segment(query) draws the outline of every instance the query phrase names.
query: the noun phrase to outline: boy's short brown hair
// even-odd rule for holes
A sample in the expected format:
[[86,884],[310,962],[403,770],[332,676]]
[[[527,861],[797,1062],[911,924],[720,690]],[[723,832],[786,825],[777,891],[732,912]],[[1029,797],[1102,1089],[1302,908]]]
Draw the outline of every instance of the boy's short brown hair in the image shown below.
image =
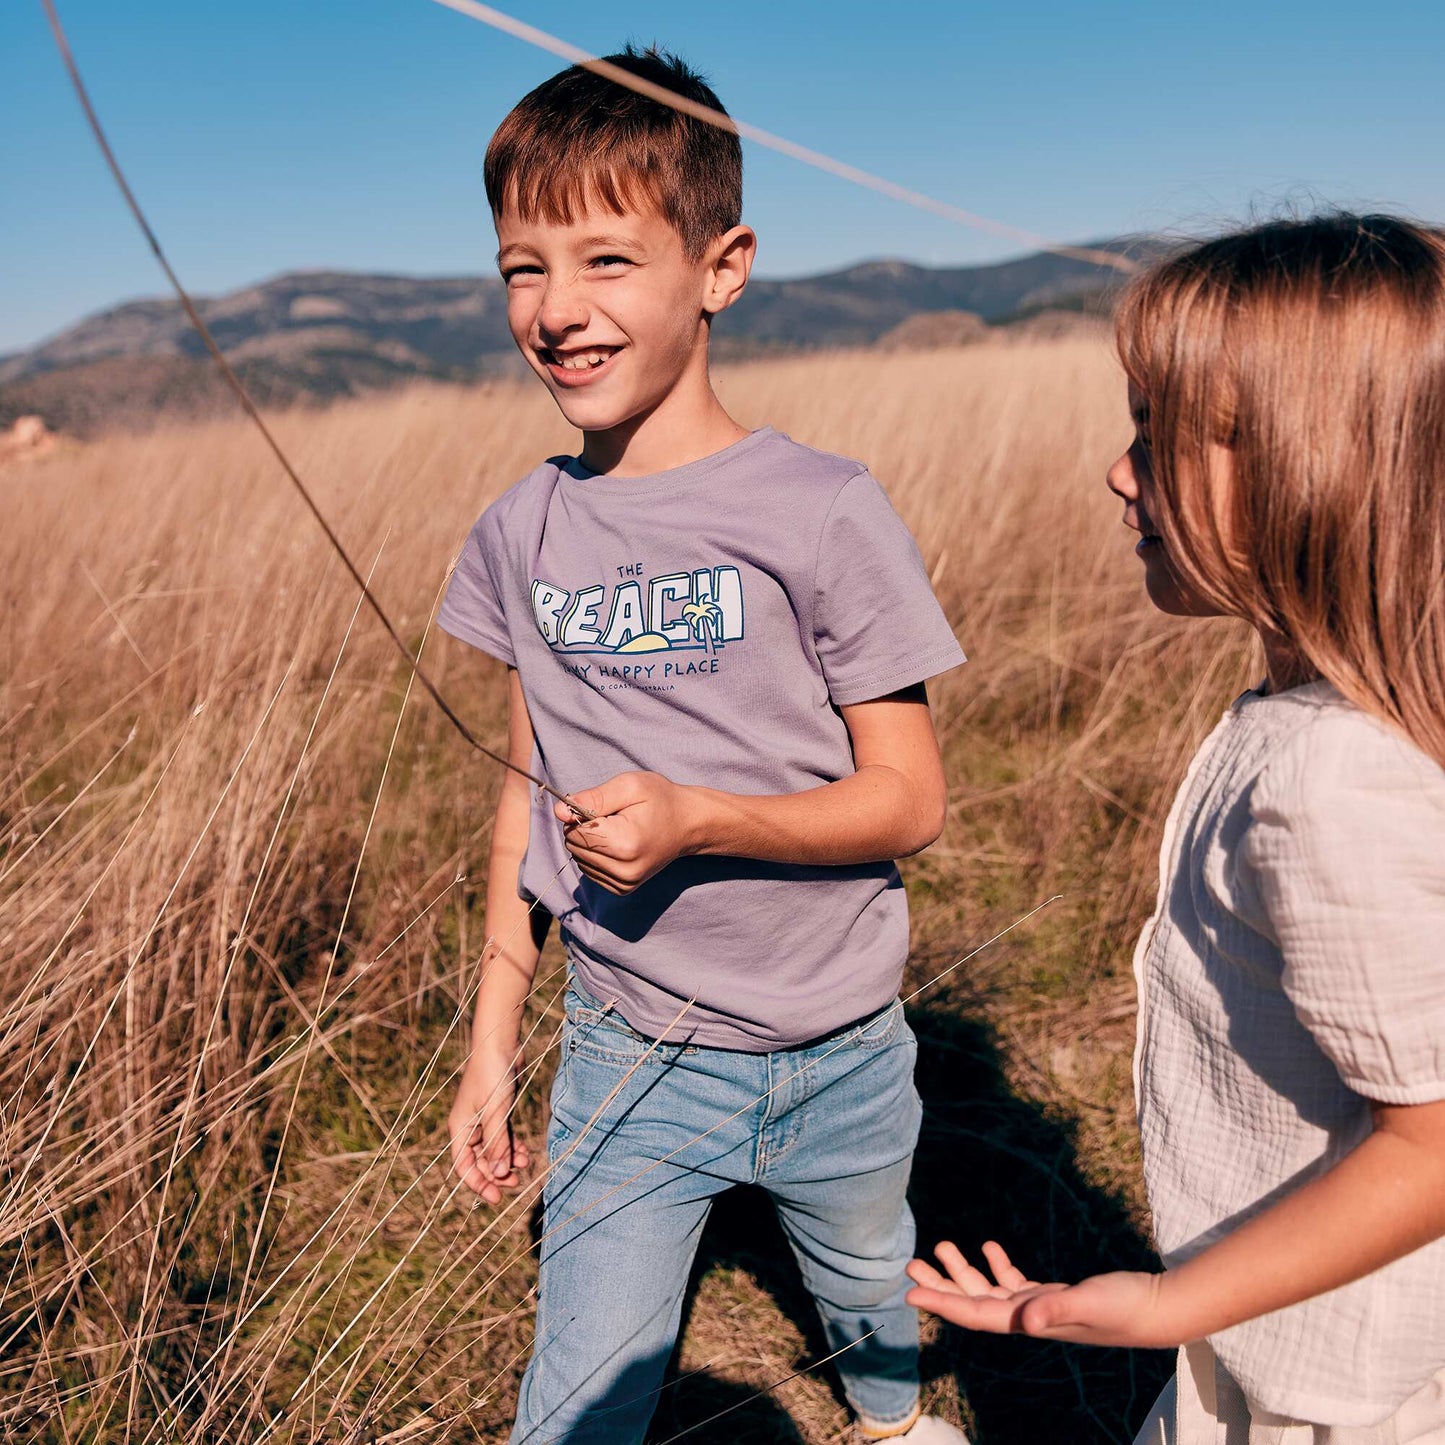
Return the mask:
[[[621,215],[650,204],[677,232],[689,257],[700,256],[710,241],[740,223],[742,204],[742,155],[737,134],[686,115],[577,65],[552,77],[523,98],[508,114],[491,139],[483,165],[486,194],[494,215],[508,206],[523,220],[567,224],[591,203]],[[651,48],[641,52],[630,46],[623,53],[606,57],[607,62],[697,103],[725,113],[713,90],[677,56]]]

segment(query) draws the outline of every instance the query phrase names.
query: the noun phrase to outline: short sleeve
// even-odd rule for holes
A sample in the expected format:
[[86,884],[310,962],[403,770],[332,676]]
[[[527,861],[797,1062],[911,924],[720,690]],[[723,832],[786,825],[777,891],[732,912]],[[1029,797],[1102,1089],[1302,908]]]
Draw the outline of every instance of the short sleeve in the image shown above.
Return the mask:
[[471,530],[463,546],[437,617],[437,623],[446,632],[476,647],[510,666],[515,666],[515,657],[506,624],[500,585],[501,559],[496,553],[500,540],[500,530],[495,524],[494,509],[489,509]]
[[816,570],[813,629],[816,648],[832,701],[839,706],[870,700],[933,677],[964,662],[965,657],[933,593],[922,558],[909,531],[874,478],[863,471],[847,482],[837,495],[822,526]]
[[1253,881],[1284,958],[1282,985],[1301,1021],[1351,1090],[1386,1104],[1420,1104],[1445,1098],[1445,771],[1405,741],[1360,713],[1340,708],[1310,723],[1271,761],[1255,783],[1240,859]]

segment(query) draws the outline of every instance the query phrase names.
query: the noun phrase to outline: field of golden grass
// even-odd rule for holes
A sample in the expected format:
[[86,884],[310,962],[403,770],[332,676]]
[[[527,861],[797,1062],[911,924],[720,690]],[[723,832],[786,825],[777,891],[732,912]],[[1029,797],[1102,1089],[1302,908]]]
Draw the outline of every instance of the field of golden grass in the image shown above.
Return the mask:
[[[480,897],[496,769],[460,742],[416,688],[254,434],[238,419],[108,439],[0,473],[3,682],[0,762],[0,1434],[52,1441],[502,1441],[530,1337],[534,1190],[500,1211],[472,1207],[451,1177],[444,1129],[483,932]],[[1240,631],[1153,614],[1102,472],[1127,435],[1121,378],[1103,343],[1077,340],[932,353],[823,355],[724,368],[718,387],[738,418],[868,461],[912,527],[972,663],[932,689],[952,790],[940,843],[904,866],[915,918],[909,990],[943,975],[911,1005],[927,1112],[914,1189],[922,1240],[1002,1238],[1036,1278],[1149,1261],[1131,1120],[1132,942],[1153,901],[1158,828],[1189,751],[1251,673]],[[450,560],[482,505],[571,435],[539,388],[499,384],[475,390],[424,389],[276,419],[278,433],[405,634],[438,661],[441,685],[484,740],[504,740],[500,669],[450,662],[427,633]],[[763,1202],[744,1193],[719,1206],[702,1251],[682,1350],[652,1438],[836,1442],[847,1426],[810,1312]],[[971,1338],[928,1328],[927,1398],[989,1445],[1128,1440],[1165,1369],[1158,1357]],[[549,951],[534,998],[522,1130],[539,1139],[558,1016],[559,956]],[[943,972],[1054,893],[1061,899],[957,968]]]

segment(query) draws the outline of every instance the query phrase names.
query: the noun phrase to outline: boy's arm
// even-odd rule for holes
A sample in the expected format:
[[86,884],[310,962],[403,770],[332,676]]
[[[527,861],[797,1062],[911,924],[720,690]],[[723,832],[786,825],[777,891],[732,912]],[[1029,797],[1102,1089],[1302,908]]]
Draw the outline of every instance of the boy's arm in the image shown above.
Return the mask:
[[[531,1159],[524,1145],[514,1139],[511,1129],[521,1021],[551,918],[545,910],[529,906],[517,892],[518,871],[527,845],[530,804],[528,780],[509,771],[502,782],[494,822],[488,866],[485,923],[487,935],[480,964],[480,984],[473,1018],[469,1056],[448,1121],[455,1173],[475,1192],[492,1204],[500,1201],[503,1190],[516,1188]],[[531,767],[533,732],[516,670],[508,668],[509,760],[526,770]]]
[[917,852],[936,839],[945,821],[946,785],[924,687],[922,683],[885,697],[841,708],[853,748],[855,772],[841,780],[793,794],[751,796],[674,783],[655,773],[630,772],[574,795],[578,805],[597,815],[596,820],[581,823],[561,804],[556,815],[567,825],[567,844],[585,876],[620,895],[631,891],[680,855],[714,854],[796,864],[843,865],[892,859]]
[[1333,1168],[1279,1201],[1177,1269],[1160,1274],[1119,1272],[1092,1277],[1075,1286],[1029,1282],[996,1243],[984,1246],[994,1280],[968,1265],[953,1244],[940,1244],[937,1254],[946,1276],[921,1260],[908,1267],[915,1284],[908,1301],[969,1328],[1107,1345],[1170,1348],[1320,1294],[1360,1278],[1445,1235],[1445,1101],[1413,1105],[1374,1106],[1375,1130]]

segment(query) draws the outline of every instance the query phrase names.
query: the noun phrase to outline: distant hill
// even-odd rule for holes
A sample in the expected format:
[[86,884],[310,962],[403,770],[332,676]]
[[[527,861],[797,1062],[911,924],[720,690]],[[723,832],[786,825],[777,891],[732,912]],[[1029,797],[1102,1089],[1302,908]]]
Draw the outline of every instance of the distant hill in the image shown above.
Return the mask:
[[[799,347],[870,345],[913,314],[946,311],[972,312],[994,326],[1046,309],[1076,309],[1090,304],[1101,307],[1123,278],[1116,269],[1049,253],[1039,253],[1010,261],[980,267],[930,268],[892,260],[865,263],[823,276],[783,281],[754,280],[737,305],[718,320],[717,336],[756,345]],[[1099,243],[1097,249],[1153,254],[1159,246],[1146,238]]]
[[[196,304],[222,348],[263,405],[323,401],[419,379],[463,382],[519,368],[506,325],[504,287],[492,277],[419,278],[305,270]],[[869,262],[815,278],[754,281],[739,304],[717,319],[716,350],[723,357],[802,349],[871,345],[919,313],[970,312],[995,325],[1045,311],[1102,309],[1121,274],[1112,268],[1046,252],[988,266],[936,269],[895,261]],[[224,404],[224,389],[176,302],[146,299],[116,307],[84,320],[30,350],[0,358],[0,427],[24,413],[37,413],[56,429],[84,433],[110,425],[145,422],[160,411],[196,415]],[[1146,238],[1101,243],[1101,248],[1149,253],[1158,247]]]

